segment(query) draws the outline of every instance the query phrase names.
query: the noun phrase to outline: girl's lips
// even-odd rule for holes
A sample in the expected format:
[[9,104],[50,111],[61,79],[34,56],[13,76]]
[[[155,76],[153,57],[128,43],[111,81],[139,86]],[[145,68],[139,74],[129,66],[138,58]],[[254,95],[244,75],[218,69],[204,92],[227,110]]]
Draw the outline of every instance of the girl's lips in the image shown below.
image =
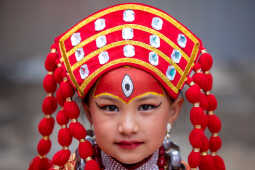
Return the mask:
[[130,149],[128,150],[134,149],[144,143],[145,142],[135,141],[122,141],[114,143],[120,147],[120,148],[125,149]]

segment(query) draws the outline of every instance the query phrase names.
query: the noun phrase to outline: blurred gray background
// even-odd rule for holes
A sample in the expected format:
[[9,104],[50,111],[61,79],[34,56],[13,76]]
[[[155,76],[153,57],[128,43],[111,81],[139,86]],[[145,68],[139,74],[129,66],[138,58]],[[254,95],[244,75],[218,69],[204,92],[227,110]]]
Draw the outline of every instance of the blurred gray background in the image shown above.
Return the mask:
[[[45,94],[42,87],[42,80],[45,74],[43,63],[54,37],[62,33],[83,18],[96,11],[107,6],[123,2],[142,2],[159,8],[174,16],[202,39],[209,52],[214,56],[215,62],[212,72],[215,78],[214,85],[214,90],[219,102],[217,113],[223,121],[223,128],[221,134],[223,141],[223,147],[219,153],[226,161],[227,170],[254,170],[255,154],[255,135],[254,131],[255,117],[254,105],[255,91],[254,87],[255,77],[254,69],[255,65],[254,53],[255,27],[255,2],[251,0],[170,0],[141,1],[84,0],[0,0],[0,82],[0,170],[9,170],[27,169],[29,161],[36,155],[36,144],[39,139],[37,128],[38,122],[42,116],[41,109],[41,104]],[[184,160],[187,156],[190,149],[187,139],[190,128],[188,114],[190,105],[186,104],[173,131],[173,138],[181,147]]]

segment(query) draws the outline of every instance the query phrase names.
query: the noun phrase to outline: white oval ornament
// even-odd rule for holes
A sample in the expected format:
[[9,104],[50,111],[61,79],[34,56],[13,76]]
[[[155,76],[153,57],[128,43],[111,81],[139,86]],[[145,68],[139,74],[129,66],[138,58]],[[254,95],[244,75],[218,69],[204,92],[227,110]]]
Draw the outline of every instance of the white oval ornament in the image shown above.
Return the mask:
[[129,75],[126,74],[123,79],[122,82],[122,90],[125,96],[127,97],[131,96],[132,92],[133,92],[134,86],[132,81]]

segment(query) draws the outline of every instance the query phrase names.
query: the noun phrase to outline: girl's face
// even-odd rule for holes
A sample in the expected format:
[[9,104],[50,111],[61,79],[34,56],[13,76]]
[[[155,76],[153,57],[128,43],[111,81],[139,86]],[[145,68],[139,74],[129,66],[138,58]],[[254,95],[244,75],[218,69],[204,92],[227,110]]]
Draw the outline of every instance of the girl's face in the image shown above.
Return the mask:
[[156,93],[151,93],[151,89],[150,92],[140,94],[129,100],[127,102],[123,100],[115,95],[110,95],[109,91],[106,93],[102,93],[99,95],[90,95],[89,104],[84,107],[89,118],[94,127],[96,138],[96,142],[103,151],[120,162],[126,164],[132,164],[137,163],[145,159],[154,153],[162,144],[166,131],[166,126],[168,122],[173,123],[177,117],[181,107],[182,99],[178,99],[172,103],[162,89],[162,94]]

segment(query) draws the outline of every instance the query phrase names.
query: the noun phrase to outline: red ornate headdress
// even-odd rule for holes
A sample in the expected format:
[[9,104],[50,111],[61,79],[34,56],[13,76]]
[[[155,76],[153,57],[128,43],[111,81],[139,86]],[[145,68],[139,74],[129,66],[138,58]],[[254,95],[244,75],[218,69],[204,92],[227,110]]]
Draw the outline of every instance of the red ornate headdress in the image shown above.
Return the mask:
[[[114,6],[102,10],[86,18],[55,39],[55,43],[51,47],[50,52],[45,61],[45,67],[48,72],[43,81],[43,86],[47,94],[42,105],[42,109],[44,116],[39,124],[38,129],[42,137],[37,146],[38,156],[35,157],[30,165],[30,170],[49,169],[52,165],[62,167],[68,160],[70,156],[70,151],[68,147],[71,143],[73,137],[79,141],[79,154],[86,162],[85,170],[95,169],[99,169],[96,161],[91,158],[93,153],[91,144],[85,140],[86,132],[85,128],[78,121],[80,111],[76,103],[71,99],[76,91],[80,97],[85,97],[92,86],[102,74],[115,68],[128,65],[141,69],[149,73],[160,82],[171,98],[175,99],[185,84],[190,86],[186,93],[186,98],[193,106],[190,112],[190,119],[194,128],[191,132],[189,138],[191,144],[193,148],[188,158],[189,165],[194,169],[199,168],[201,170],[221,170],[225,169],[224,163],[221,157],[215,153],[220,149],[222,143],[218,134],[221,129],[221,120],[213,113],[217,106],[217,101],[215,97],[211,92],[213,79],[210,72],[213,62],[211,55],[206,50],[203,46],[201,41],[194,34],[178,21],[168,14],[156,8],[141,4],[128,3]],[[55,154],[51,161],[46,157],[51,147],[50,135],[53,130],[55,121],[52,115],[57,110],[57,105],[62,106],[56,116],[56,120],[61,128],[58,133],[58,142],[63,148]],[[212,136],[208,139],[204,132],[208,128]],[[190,73],[194,70],[194,74]]]

